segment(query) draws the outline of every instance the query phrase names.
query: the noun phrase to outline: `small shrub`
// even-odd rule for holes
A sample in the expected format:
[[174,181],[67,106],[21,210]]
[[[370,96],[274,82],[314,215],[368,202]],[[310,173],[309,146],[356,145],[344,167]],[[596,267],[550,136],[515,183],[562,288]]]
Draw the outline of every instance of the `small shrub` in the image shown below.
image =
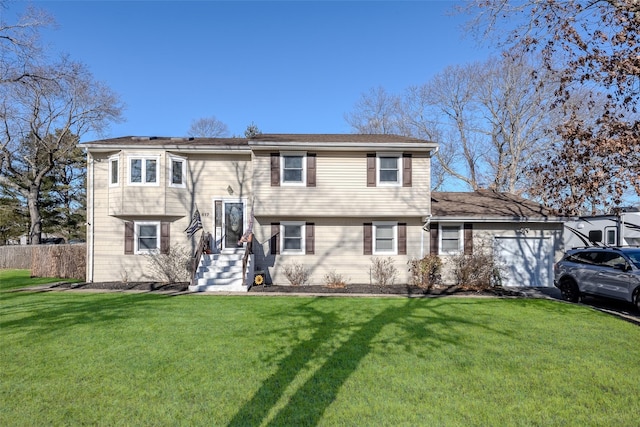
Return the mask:
[[342,274],[331,271],[324,275],[323,280],[326,286],[333,288],[345,288],[349,279],[346,279]]
[[442,262],[439,256],[434,254],[430,254],[420,259],[414,259],[408,262],[409,266],[409,271],[411,275],[411,280],[413,285],[423,288],[430,288],[440,282],[440,273],[442,266]]
[[500,270],[492,251],[482,247],[477,251],[470,255],[461,254],[452,258],[453,270],[457,285],[462,289],[479,291],[488,289],[492,287],[500,285],[501,281]]
[[152,273],[166,283],[187,282],[190,278],[191,253],[187,249],[179,245],[169,247],[168,253],[164,254],[159,253],[146,255],[149,260],[150,268]]
[[382,286],[393,285],[395,281],[397,274],[397,270],[391,257],[385,258],[372,258],[372,262],[371,273],[375,284]]
[[296,286],[305,285],[308,281],[310,276],[310,272],[308,268],[303,265],[296,262],[292,262],[292,263],[284,266],[283,271],[285,276],[292,286]]

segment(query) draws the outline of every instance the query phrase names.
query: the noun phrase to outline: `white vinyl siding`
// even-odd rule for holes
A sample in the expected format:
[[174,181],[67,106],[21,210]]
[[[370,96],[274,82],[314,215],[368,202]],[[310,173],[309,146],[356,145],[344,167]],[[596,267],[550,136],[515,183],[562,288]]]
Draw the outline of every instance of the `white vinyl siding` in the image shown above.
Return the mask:
[[[397,217],[401,205],[402,216],[411,216],[422,217],[429,212],[430,202],[430,160],[426,154],[418,153],[412,156],[412,187],[404,187],[400,185],[392,186],[367,187],[367,160],[366,153],[358,152],[316,152],[316,186],[303,188],[293,185],[272,186],[269,177],[271,162],[270,151],[255,152],[253,159],[255,199],[255,214],[277,218],[289,215],[308,218],[322,215],[349,217]],[[283,168],[280,164],[280,176]]]

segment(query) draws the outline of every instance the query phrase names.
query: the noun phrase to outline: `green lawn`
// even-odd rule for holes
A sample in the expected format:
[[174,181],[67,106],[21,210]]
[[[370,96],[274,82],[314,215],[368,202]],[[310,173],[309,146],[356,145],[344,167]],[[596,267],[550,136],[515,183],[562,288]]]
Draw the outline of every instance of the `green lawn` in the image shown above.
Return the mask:
[[80,282],[79,280],[71,279],[45,278],[30,278],[30,270],[10,269],[0,269],[0,291],[4,291],[14,289],[51,283],[63,281],[72,282]]
[[578,426],[594,425],[637,426],[640,412],[640,327],[581,306],[546,300],[437,298],[432,299],[275,297],[271,296],[165,296],[149,294],[101,294],[0,292],[0,426],[62,425],[209,425],[224,426],[383,425],[510,426],[549,425]]

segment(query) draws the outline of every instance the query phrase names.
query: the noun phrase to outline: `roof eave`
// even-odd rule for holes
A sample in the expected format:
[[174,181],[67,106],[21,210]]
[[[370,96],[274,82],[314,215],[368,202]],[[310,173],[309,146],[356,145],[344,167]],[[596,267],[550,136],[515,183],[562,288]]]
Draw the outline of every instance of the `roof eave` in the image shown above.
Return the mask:
[[250,140],[248,145],[255,150],[277,150],[285,148],[288,149],[299,149],[308,147],[318,151],[400,151],[429,152],[433,151],[438,147],[438,143],[385,142],[387,143],[357,142],[342,142],[338,141],[329,143],[325,142],[287,141],[281,142]]
[[432,216],[429,220],[433,222],[450,223],[475,222],[476,223],[502,223],[506,222],[515,223],[563,223],[567,219],[560,217],[498,217],[476,216]]
[[247,146],[232,146],[228,145],[220,146],[203,146],[168,144],[156,144],[152,145],[128,144],[117,145],[109,144],[100,144],[83,143],[76,145],[80,148],[85,148],[94,153],[103,153],[124,150],[157,150],[176,151],[184,153],[222,154],[232,152],[244,152],[248,155],[252,150]]

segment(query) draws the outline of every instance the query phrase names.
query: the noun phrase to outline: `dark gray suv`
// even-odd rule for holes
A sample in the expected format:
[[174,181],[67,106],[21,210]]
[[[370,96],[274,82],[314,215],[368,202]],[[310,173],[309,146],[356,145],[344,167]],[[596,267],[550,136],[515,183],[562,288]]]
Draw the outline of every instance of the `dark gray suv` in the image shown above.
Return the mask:
[[574,249],[567,251],[562,259],[554,265],[554,284],[561,292],[564,299],[573,302],[579,302],[582,295],[591,295],[617,299],[631,302],[639,312],[640,310],[640,248],[622,247],[594,247],[588,248]]

